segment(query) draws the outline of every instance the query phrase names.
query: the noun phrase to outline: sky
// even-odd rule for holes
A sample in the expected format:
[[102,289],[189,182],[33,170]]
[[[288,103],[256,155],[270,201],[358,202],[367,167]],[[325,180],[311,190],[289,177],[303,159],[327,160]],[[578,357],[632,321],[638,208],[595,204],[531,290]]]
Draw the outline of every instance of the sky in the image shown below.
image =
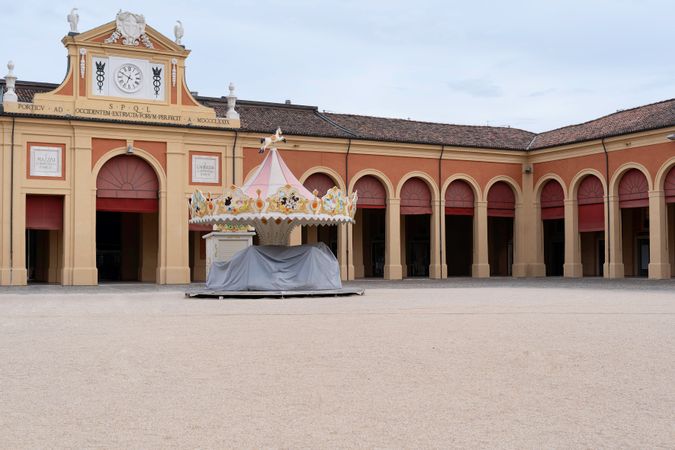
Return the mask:
[[539,132],[589,120],[620,110],[675,97],[675,0],[513,0],[507,1],[291,0],[111,1],[23,1],[5,0],[0,17],[0,77],[6,73],[5,62],[13,59],[18,80],[61,82],[66,70],[66,52],[60,40],[70,29],[65,17],[72,7],[79,7],[80,33],[114,19],[119,8],[144,15],[147,24],[173,39],[174,20],[182,20],[185,32],[182,43],[192,51],[187,61],[187,80],[190,90],[209,96],[227,95],[227,85],[233,81],[240,99],[313,105],[325,111],[458,124],[508,126]]

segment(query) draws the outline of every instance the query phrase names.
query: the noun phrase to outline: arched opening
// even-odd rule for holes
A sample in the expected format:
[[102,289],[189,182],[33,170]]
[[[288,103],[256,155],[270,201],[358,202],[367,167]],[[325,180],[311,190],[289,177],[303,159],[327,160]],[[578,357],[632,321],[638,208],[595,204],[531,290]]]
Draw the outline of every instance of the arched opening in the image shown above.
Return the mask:
[[63,217],[64,197],[56,195],[34,195],[28,194],[26,198],[25,247],[26,253],[25,258],[27,273],[27,282],[32,283],[62,283],[61,271],[63,266]]
[[[337,258],[338,252],[338,226],[319,225],[321,226],[302,226],[302,244],[308,244],[322,242],[328,246]],[[312,192],[316,190],[319,197],[325,195],[328,190],[337,184],[331,177],[323,173],[316,173],[309,176],[303,184],[308,190]]]
[[448,276],[471,276],[471,271],[473,260],[473,222],[475,197],[472,187],[464,180],[454,180],[448,187],[445,194],[445,211],[446,259]]
[[550,180],[546,182],[541,191],[540,199],[541,215],[543,230],[543,237],[544,259],[547,276],[562,276],[563,272],[565,243],[564,236],[564,192],[562,187],[558,181],[554,180]]
[[603,276],[605,257],[605,230],[604,207],[604,190],[600,179],[593,175],[588,175],[581,181],[577,192],[578,214],[578,227],[580,243],[582,268],[583,276]]
[[514,253],[514,238],[515,198],[514,190],[506,182],[498,181],[489,188],[488,195],[488,257],[491,276],[511,276]]
[[430,262],[430,241],[432,208],[431,203],[431,193],[428,186],[422,179],[414,177],[407,180],[401,188],[401,202],[400,206],[401,220],[401,261],[404,262],[403,272],[408,277],[428,277]]
[[380,278],[384,277],[385,253],[385,236],[386,190],[382,183],[375,177],[371,175],[367,175],[358,179],[354,186],[354,190],[358,195],[357,209],[353,231],[354,239],[354,261],[356,277],[373,277]]
[[666,176],[664,183],[665,199],[667,210],[667,214],[666,218],[667,228],[666,232],[667,234],[669,254],[669,260],[672,276],[675,276],[675,166],[673,166]]
[[630,169],[622,175],[619,184],[619,205],[621,212],[622,253],[624,266],[624,273],[629,276],[639,276],[644,277],[648,276],[649,254],[649,213],[648,182],[645,176],[640,170]]
[[159,185],[157,177],[152,167],[140,157],[132,155],[120,155],[112,158],[103,165],[97,176],[96,211],[96,261],[99,281],[136,281],[155,282],[158,263],[159,233],[158,213],[159,207],[158,197]]

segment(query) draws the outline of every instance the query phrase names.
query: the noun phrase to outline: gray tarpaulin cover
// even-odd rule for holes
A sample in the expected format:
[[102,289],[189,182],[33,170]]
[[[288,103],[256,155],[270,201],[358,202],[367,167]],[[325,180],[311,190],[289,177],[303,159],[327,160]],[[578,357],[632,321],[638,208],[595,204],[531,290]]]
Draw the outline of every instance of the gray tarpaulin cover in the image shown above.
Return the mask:
[[208,289],[216,291],[321,290],[342,289],[338,260],[324,243],[319,244],[292,246],[251,246],[236,253],[229,261],[212,263],[206,283]]

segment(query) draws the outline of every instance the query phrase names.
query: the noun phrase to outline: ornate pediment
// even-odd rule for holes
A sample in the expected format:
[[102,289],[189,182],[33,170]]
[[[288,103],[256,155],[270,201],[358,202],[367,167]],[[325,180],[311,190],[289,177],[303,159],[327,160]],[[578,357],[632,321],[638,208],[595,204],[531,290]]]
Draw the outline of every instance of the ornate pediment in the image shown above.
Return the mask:
[[[83,33],[77,33],[79,17],[75,8],[68,16],[71,32],[61,40],[69,52],[69,70],[65,79],[58,88],[51,92],[36,94],[32,103],[23,104],[15,102],[4,106],[6,110],[20,113],[64,116],[127,121],[225,128],[238,128],[241,124],[235,112],[228,112],[227,117],[218,117],[214,109],[201,104],[194,99],[185,82],[185,60],[190,51],[147,25],[143,15],[120,10],[117,14],[115,20]],[[177,40],[184,36],[181,23],[174,30]],[[236,98],[231,94],[233,106]]]

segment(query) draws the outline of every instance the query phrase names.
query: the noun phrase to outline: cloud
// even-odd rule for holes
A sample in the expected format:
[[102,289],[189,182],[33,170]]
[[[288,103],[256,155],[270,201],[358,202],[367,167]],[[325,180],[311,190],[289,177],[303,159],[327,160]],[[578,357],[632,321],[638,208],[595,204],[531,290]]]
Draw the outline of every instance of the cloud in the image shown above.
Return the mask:
[[448,82],[447,84],[449,88],[455,91],[467,94],[473,97],[491,98],[500,97],[503,95],[500,87],[488,80],[482,79],[463,79],[465,80],[460,80]]

